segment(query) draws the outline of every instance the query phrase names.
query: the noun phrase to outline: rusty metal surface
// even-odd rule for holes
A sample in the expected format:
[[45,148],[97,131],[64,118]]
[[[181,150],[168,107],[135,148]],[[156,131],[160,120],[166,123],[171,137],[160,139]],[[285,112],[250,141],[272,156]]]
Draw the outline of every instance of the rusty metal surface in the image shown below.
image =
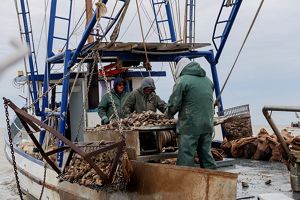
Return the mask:
[[[68,148],[70,148],[84,159],[96,172],[102,179],[106,183],[111,183],[114,173],[115,175],[117,162],[120,159],[121,153],[120,153],[123,148],[125,144],[124,142],[120,142],[112,143],[102,148],[99,141],[97,144],[97,148],[95,152],[89,152],[87,153],[83,150],[86,146],[78,146],[66,138],[54,129],[41,121],[30,115],[25,111],[19,108],[12,102],[8,99],[4,98],[5,104],[12,108],[18,116],[30,137],[42,156],[46,161],[58,174],[62,173],[61,171],[49,157],[49,151],[47,155],[38,141],[32,133],[33,133],[29,126],[30,126],[36,131],[40,131],[40,127],[48,131],[57,138],[65,143]],[[92,156],[99,154],[97,153],[102,153],[109,150],[113,149],[117,147],[117,152],[118,152],[113,161],[114,165],[107,176],[104,172],[95,164],[96,163],[92,160]],[[90,146],[90,143],[86,144]],[[70,158],[69,156],[68,162]]]
[[97,199],[101,199],[105,200],[112,199],[136,200],[165,199],[180,200],[184,199],[211,200],[227,199],[226,200],[236,199],[236,186],[237,174],[222,172],[201,169],[199,168],[190,168],[167,165],[146,163],[142,162],[132,161],[134,169],[134,175],[127,191],[125,192],[108,193],[103,191],[97,191],[79,185],[66,182],[59,183],[58,187],[61,199],[74,199],[78,200]]
[[134,172],[131,183],[129,186],[129,191],[135,191],[139,194],[141,199],[204,199],[208,200],[217,199],[236,199],[236,190],[237,174],[203,169],[198,168],[182,167],[167,165],[156,164],[132,161]]

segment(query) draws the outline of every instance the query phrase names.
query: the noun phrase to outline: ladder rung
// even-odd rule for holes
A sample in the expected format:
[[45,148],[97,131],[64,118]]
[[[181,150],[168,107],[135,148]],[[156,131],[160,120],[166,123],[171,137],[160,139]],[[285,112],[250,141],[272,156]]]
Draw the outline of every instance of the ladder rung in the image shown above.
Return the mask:
[[[20,15],[24,13],[23,12],[19,12],[16,14]],[[25,14],[29,14],[28,10],[26,13],[25,11]]]
[[56,18],[69,21],[69,18],[68,18],[57,16],[54,17]]
[[155,5],[166,3],[165,2],[165,1],[160,1],[158,2],[152,4]]
[[223,36],[219,36],[212,38],[214,39],[223,38],[225,36],[221,35]]
[[225,23],[229,22],[231,20],[225,20],[217,22],[218,24]]
[[96,36],[103,37],[103,35],[98,35],[95,33],[90,33],[90,35]]
[[100,17],[103,18],[112,20],[115,20],[115,18],[104,16]]
[[187,21],[196,22],[193,20],[187,19]]
[[169,21],[167,20],[159,20],[161,21],[157,21],[157,23],[161,23]]
[[236,3],[232,3],[234,4],[229,4],[231,5],[227,6],[227,4],[223,4],[223,8],[224,7],[230,7],[238,4]]
[[168,39],[161,39],[161,41],[164,41],[171,40],[171,38],[166,38]]
[[64,38],[53,36],[53,38],[61,40],[65,40],[66,41],[68,39]]
[[32,33],[32,31],[27,31],[29,32],[21,32],[21,34],[25,34]]

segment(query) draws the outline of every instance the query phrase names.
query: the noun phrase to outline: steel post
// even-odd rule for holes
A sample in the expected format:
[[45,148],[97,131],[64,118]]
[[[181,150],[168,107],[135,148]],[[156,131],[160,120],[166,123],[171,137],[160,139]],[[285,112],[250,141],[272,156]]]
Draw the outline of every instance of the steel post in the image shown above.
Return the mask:
[[[47,93],[49,86],[50,68],[50,64],[48,63],[45,64],[45,69],[43,81],[43,94],[46,94],[43,97],[42,102],[41,117],[41,121],[44,121],[46,119],[45,110],[49,105],[48,96],[49,98],[48,91]],[[41,131],[40,134],[39,138],[39,142],[42,146],[44,139],[45,135],[45,131]],[[45,123],[47,123],[46,121]]]
[[189,43],[193,43],[193,37],[196,37],[194,36],[196,35],[193,36],[193,24],[195,20],[194,17],[193,8],[194,10],[194,0],[190,0],[189,7],[189,34],[188,39],[189,37]]
[[56,10],[57,4],[57,0],[52,0],[51,3],[50,13],[49,24],[48,33],[47,50],[47,54],[48,58],[54,55],[53,50],[53,42],[55,22]]
[[[223,107],[222,97],[219,95],[221,95],[219,81],[217,72],[216,63],[214,61],[214,55],[213,51],[209,51],[212,53],[207,57],[206,58],[209,63],[211,67],[211,71],[214,85],[215,95],[217,99],[219,96],[219,100],[218,111],[221,112],[224,110]],[[222,135],[224,139],[226,135],[227,134],[222,125],[221,127],[222,131]]]
[[174,26],[172,15],[169,1],[166,1],[165,8],[166,8],[166,12],[168,20],[169,27],[171,39],[172,42],[176,42],[176,35],[175,31]]
[[90,34],[90,33],[94,26],[96,22],[96,13],[94,13],[84,32],[81,40],[78,45],[78,46],[75,51],[69,63],[68,68],[71,68],[74,64],[76,61],[78,56],[82,49]]
[[279,140],[284,150],[290,159],[292,160],[292,156],[290,153],[290,151],[285,141],[281,135],[279,130],[275,124],[269,113],[269,111],[278,111],[295,112],[300,112],[300,107],[290,106],[264,106],[262,110],[263,113],[266,119],[274,132]]

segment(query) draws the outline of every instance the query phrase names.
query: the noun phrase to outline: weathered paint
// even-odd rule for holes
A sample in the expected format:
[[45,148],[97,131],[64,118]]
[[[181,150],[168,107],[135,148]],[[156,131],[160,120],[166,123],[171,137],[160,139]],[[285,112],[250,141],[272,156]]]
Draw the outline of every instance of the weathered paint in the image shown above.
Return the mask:
[[236,199],[237,179],[237,174],[208,170],[197,168],[182,167],[167,165],[147,163],[135,161],[132,161],[134,172],[129,186],[128,187],[128,191],[124,192],[108,193],[101,191],[98,192],[88,188],[66,182],[59,183],[59,192],[61,199],[74,199],[78,200],[89,199],[101,199],[105,200],[112,199],[168,199],[176,200],[187,199],[207,200],[232,199]]

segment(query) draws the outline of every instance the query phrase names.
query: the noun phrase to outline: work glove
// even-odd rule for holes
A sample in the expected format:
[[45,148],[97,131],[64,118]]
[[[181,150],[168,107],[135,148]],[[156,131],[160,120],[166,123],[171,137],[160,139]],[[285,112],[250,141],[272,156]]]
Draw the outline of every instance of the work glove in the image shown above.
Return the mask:
[[101,119],[101,121],[102,125],[109,124],[109,118],[107,116],[103,116]]
[[174,117],[175,116],[171,116],[168,112],[168,110],[167,107],[164,113],[163,113],[165,118],[169,119],[173,119]]

